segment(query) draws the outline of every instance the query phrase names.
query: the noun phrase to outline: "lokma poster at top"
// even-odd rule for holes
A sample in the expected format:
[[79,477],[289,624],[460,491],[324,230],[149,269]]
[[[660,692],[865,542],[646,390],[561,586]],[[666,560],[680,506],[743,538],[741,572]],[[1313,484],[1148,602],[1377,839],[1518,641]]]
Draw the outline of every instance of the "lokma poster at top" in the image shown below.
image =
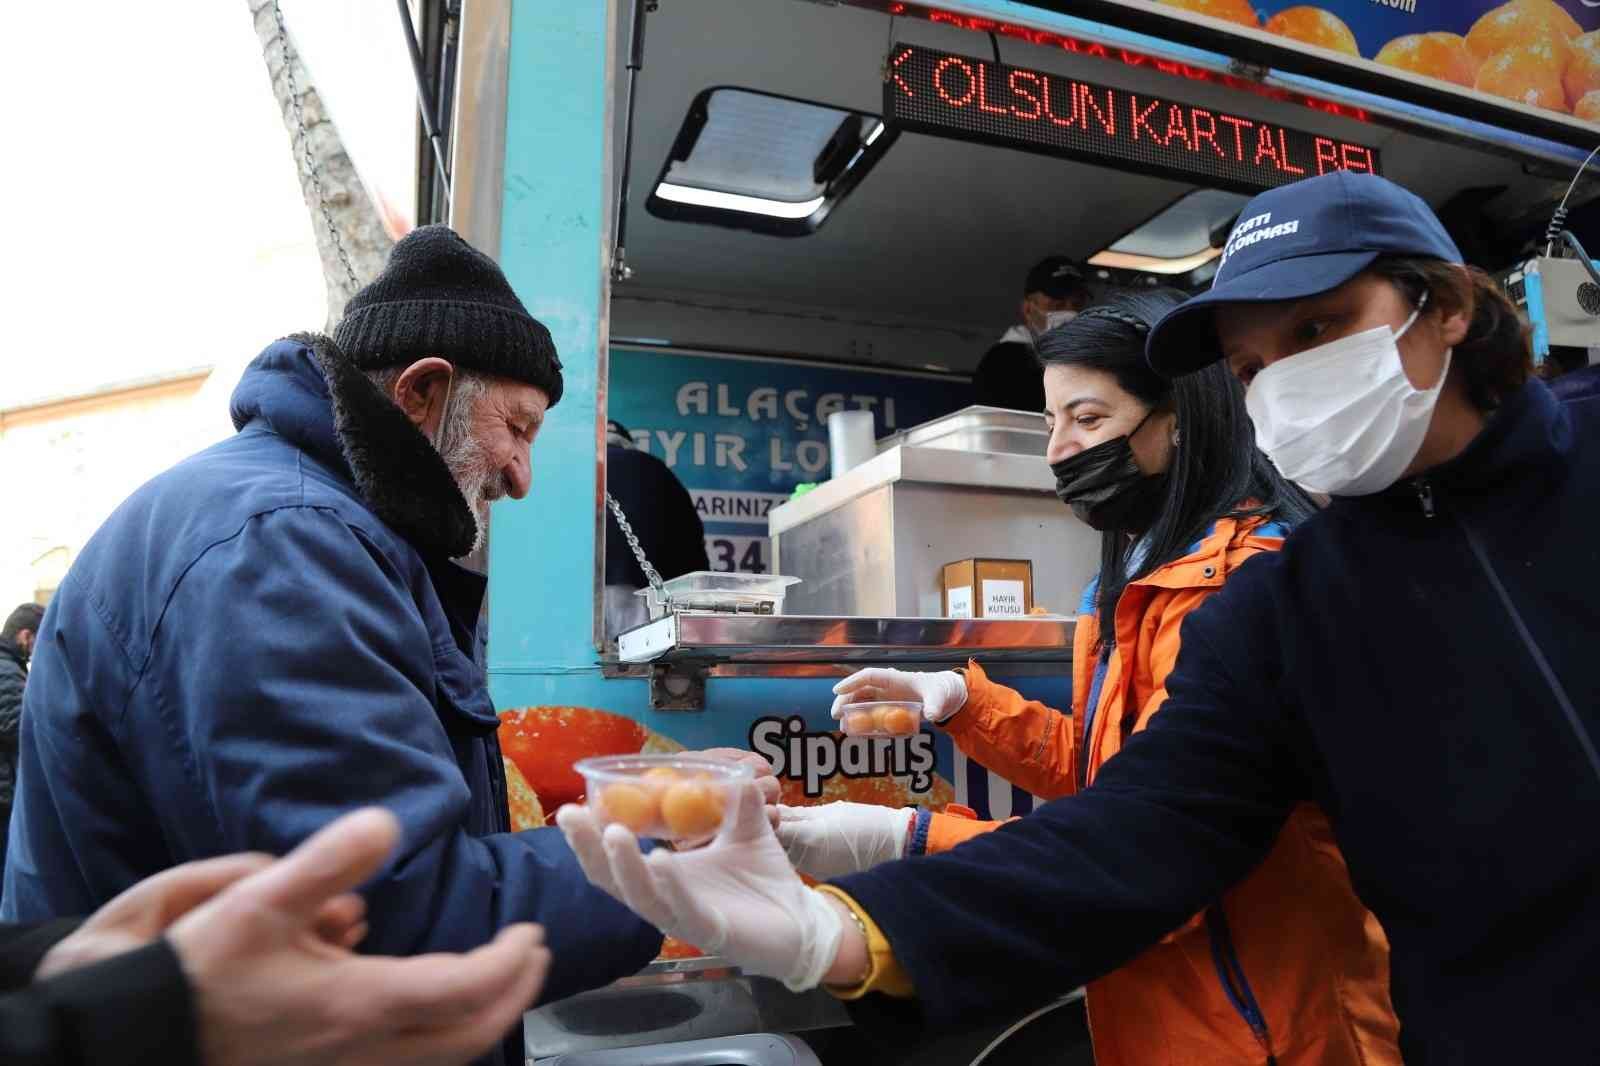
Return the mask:
[[1455,89],[1563,114],[1600,127],[1600,0],[1322,0],[1314,5],[1291,0],[1130,0],[1180,19],[1193,12],[1274,34],[1334,53],[1341,59],[1371,61],[1402,76],[1436,79]]
[[839,410],[871,410],[879,438],[950,412],[968,404],[969,389],[964,383],[937,376],[766,359],[675,353],[615,346],[611,351],[608,415],[628,428],[637,446],[664,459],[692,495],[704,526],[712,569],[761,573],[772,568],[766,512],[789,498],[797,484],[827,480],[830,471],[826,415]]

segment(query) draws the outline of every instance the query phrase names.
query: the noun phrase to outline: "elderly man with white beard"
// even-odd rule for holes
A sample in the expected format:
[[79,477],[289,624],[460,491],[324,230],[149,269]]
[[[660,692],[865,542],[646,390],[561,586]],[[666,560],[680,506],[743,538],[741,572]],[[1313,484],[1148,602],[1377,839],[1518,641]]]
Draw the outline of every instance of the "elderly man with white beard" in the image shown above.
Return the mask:
[[[629,974],[655,956],[661,936],[586,881],[557,829],[509,832],[504,769],[482,663],[479,625],[486,580],[454,562],[481,543],[490,502],[529,493],[532,443],[562,392],[562,369],[547,329],[527,313],[495,263],[445,227],[422,227],[398,243],[384,272],[352,299],[332,338],[301,334],[272,344],[248,368],[231,399],[237,435],[181,462],[132,494],[93,537],[67,574],[38,632],[23,714],[18,792],[3,887],[3,919],[35,922],[92,911],[143,878],[185,861],[244,851],[282,854],[344,811],[380,805],[397,815],[403,836],[390,861],[364,888],[369,931],[362,949],[388,955],[470,951],[517,922],[541,922],[554,960],[543,994],[554,999]],[[519,1034],[489,1061],[523,1061]]]

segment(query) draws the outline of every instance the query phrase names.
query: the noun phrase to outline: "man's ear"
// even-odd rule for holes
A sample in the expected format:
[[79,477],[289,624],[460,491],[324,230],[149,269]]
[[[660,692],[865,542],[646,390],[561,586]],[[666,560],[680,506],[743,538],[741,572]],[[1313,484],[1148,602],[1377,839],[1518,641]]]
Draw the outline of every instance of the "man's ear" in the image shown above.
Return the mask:
[[431,437],[437,428],[442,417],[447,390],[454,372],[452,364],[439,357],[426,357],[407,366],[394,384],[392,399],[420,431]]

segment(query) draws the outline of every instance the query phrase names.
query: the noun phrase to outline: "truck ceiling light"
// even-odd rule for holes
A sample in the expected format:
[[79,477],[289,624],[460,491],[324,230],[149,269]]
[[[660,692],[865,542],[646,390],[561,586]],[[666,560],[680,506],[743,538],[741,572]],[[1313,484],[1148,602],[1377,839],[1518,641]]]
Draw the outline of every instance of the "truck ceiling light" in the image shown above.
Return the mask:
[[798,202],[789,202],[662,182],[656,187],[655,194],[660,198],[679,203],[786,219],[801,219],[809,217],[826,201],[825,195]]

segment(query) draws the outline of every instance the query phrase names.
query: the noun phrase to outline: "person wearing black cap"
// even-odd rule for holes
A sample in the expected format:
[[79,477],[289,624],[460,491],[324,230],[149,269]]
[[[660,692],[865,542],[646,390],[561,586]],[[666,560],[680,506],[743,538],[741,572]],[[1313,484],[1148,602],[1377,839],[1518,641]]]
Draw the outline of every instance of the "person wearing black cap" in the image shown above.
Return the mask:
[[1041,376],[1043,370],[1035,352],[1036,341],[1045,331],[1070,319],[1089,305],[1092,297],[1081,269],[1070,258],[1052,255],[1036,264],[1027,274],[1019,310],[1021,322],[1011,327],[985,354],[973,374],[973,402],[977,404],[1036,413],[1044,410],[1045,399]]
[[[454,562],[479,544],[489,502],[528,494],[532,445],[546,412],[562,398],[562,368],[547,328],[528,313],[495,263],[447,228],[429,225],[398,242],[383,273],[351,300],[332,338],[301,334],[270,344],[246,370],[230,401],[237,434],[165,471],[122,503],[83,549],[58,590],[36,641],[24,705],[18,786],[0,921],[38,921],[94,910],[142,878],[184,861],[239,851],[286,853],[316,828],[356,806],[384,806],[398,817],[403,833],[393,858],[366,883],[367,951],[399,955],[473,949],[519,921],[542,922],[555,959],[543,994],[557,999],[633,972],[656,955],[661,935],[588,884],[558,831],[509,832],[505,775],[478,637],[486,579]],[[520,1030],[490,1061],[522,1062]]]
[[[627,428],[613,420],[607,422],[606,489],[619,504],[645,556],[663,580],[710,569],[703,525],[691,496],[665,461],[637,447]],[[605,633],[609,639],[649,620],[647,605],[635,592],[648,586],[647,578],[614,514],[608,508],[605,544]]]
[[[1391,940],[1391,989],[1404,1061],[1455,1066],[1591,1059],[1600,1022],[1600,834],[1592,829],[1600,812],[1600,661],[1579,634],[1600,630],[1600,604],[1592,593],[1600,509],[1600,396],[1561,401],[1532,376],[1528,332],[1492,281],[1467,266],[1435,216],[1419,198],[1378,176],[1340,172],[1281,187],[1253,199],[1226,244],[1213,289],[1173,310],[1151,331],[1146,356],[1159,372],[1178,375],[1222,359],[1245,381],[1258,444],[1283,474],[1333,502],[1290,534],[1280,552],[1259,554],[1187,618],[1163,709],[1084,790],[943,854],[887,863],[831,883],[822,902],[796,876],[752,793],[720,840],[692,854],[641,856],[631,841],[606,839],[604,855],[579,852],[591,877],[679,936],[704,931],[721,956],[754,969],[796,956],[815,961],[810,973],[848,997],[878,992],[924,1024],[1017,1009],[1106,972],[1167,933],[1255,867],[1296,805],[1314,801],[1327,811],[1353,885]],[[1306,1039],[1317,1039],[1316,1019],[1298,1019]]]

